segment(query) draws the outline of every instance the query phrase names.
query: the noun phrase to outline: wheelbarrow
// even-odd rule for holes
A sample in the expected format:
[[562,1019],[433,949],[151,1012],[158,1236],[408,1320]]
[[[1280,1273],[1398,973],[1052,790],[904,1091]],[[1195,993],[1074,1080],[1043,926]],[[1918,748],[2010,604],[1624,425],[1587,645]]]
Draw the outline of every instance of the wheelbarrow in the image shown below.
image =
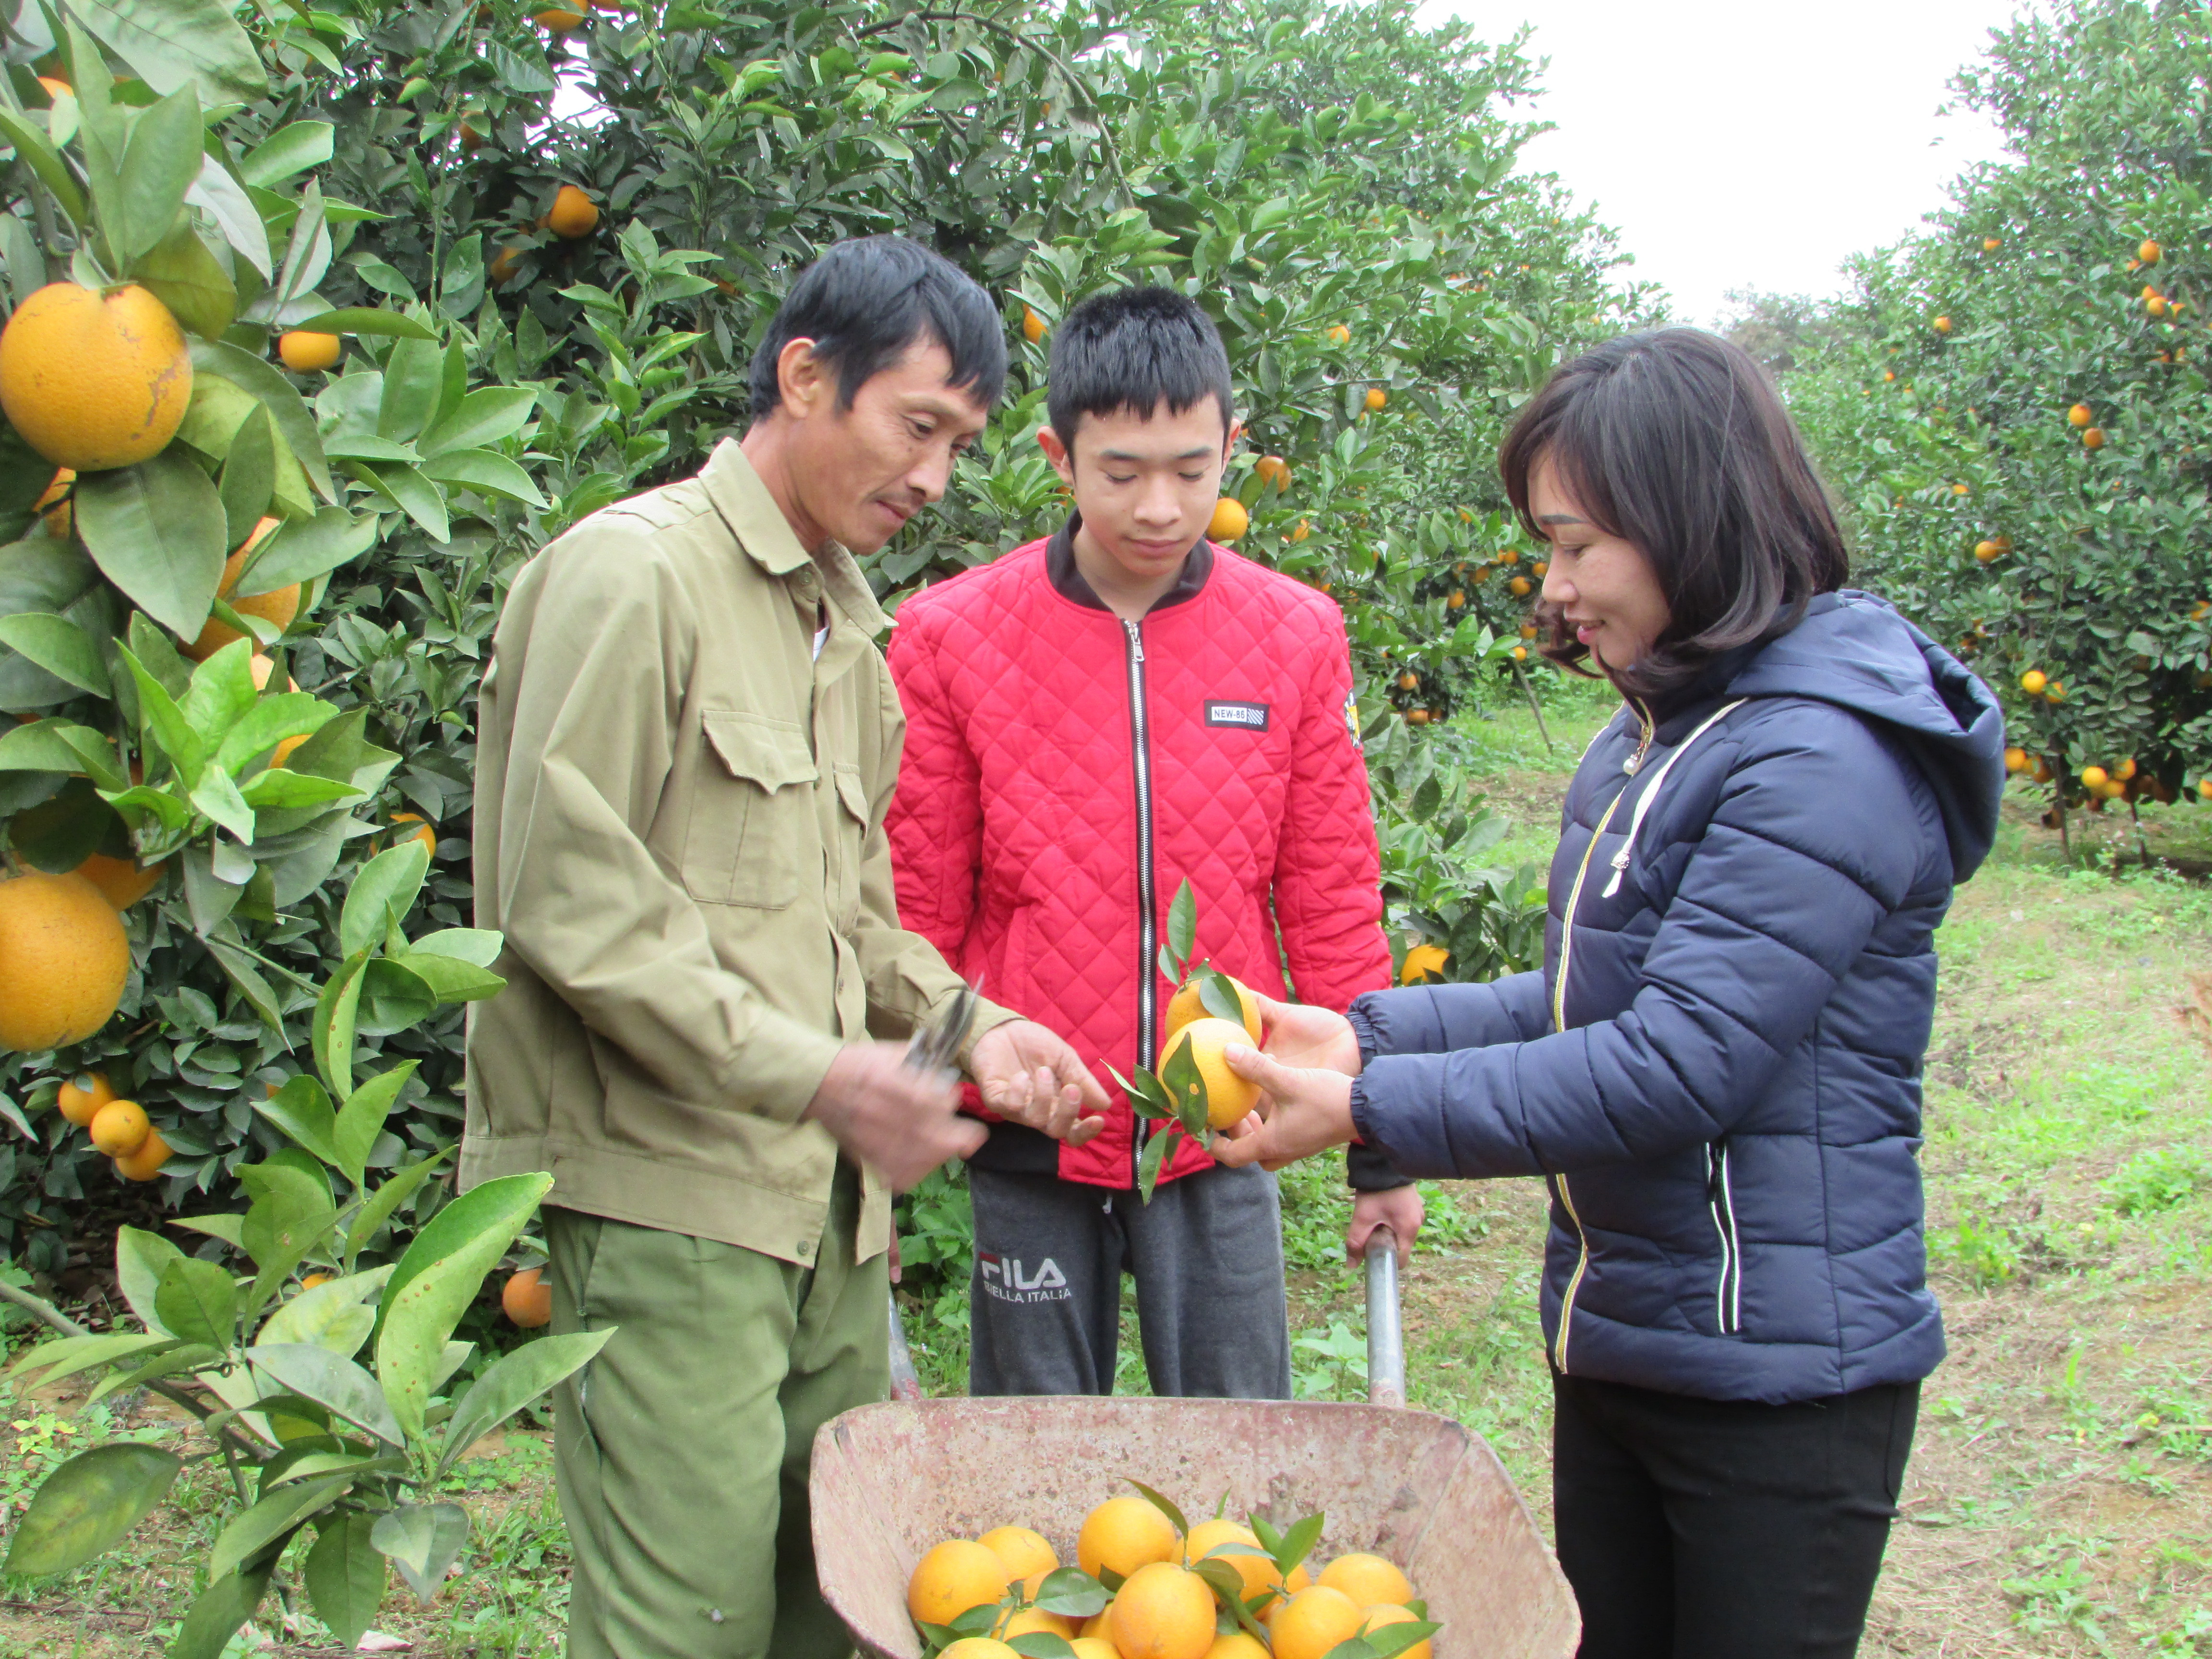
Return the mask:
[[1198,1514],[1261,1512],[1279,1526],[1317,1510],[1328,1516],[1316,1562],[1352,1550],[1379,1553],[1402,1565],[1442,1626],[1433,1639],[1436,1659],[1571,1659],[1579,1642],[1580,1620],[1570,1588],[1497,1456],[1480,1437],[1443,1416],[1407,1409],[1395,1238],[1378,1228],[1366,1244],[1369,1404],[1076,1396],[923,1400],[892,1308],[893,1400],[844,1413],[819,1431],[811,1456],[812,1534],[822,1592],[868,1659],[917,1659],[922,1649],[905,1608],[906,1583],[921,1556],[936,1542],[1013,1523],[1037,1529],[1071,1565],[1083,1517],[1133,1477]]

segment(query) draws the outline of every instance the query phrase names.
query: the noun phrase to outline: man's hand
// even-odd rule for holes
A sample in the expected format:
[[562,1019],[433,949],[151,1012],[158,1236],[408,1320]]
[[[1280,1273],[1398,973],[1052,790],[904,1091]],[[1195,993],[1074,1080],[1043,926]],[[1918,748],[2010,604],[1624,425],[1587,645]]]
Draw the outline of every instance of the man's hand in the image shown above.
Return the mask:
[[1396,1252],[1401,1263],[1410,1260],[1411,1248],[1426,1216],[1425,1203],[1417,1188],[1410,1184],[1396,1188],[1358,1192],[1346,1240],[1348,1261],[1356,1263],[1363,1259],[1369,1236],[1377,1225],[1388,1228],[1396,1241]]
[[1057,1034],[1034,1021],[1017,1020],[991,1029],[974,1042],[968,1069],[978,1085],[983,1104],[1003,1119],[1030,1127],[1071,1146],[1083,1146],[1103,1129],[1110,1099],[1069,1044]]
[[895,1190],[906,1190],[949,1158],[969,1157],[981,1146],[988,1133],[983,1125],[958,1115],[959,1092],[951,1082],[905,1066],[903,1044],[884,1042],[849,1044],[837,1052],[804,1116],[820,1124],[851,1158],[872,1170]]
[[1355,1139],[1350,1103],[1352,1079],[1332,1069],[1293,1069],[1244,1044],[1231,1043],[1223,1051],[1227,1065],[1240,1076],[1260,1085],[1263,1091],[1257,1114],[1216,1136],[1210,1148],[1218,1161],[1234,1167],[1257,1163],[1270,1171]]
[[1278,1002],[1255,993],[1265,1034],[1262,1052],[1283,1066],[1296,1069],[1323,1068],[1356,1078],[1363,1069],[1358,1039],[1346,1017],[1320,1006]]

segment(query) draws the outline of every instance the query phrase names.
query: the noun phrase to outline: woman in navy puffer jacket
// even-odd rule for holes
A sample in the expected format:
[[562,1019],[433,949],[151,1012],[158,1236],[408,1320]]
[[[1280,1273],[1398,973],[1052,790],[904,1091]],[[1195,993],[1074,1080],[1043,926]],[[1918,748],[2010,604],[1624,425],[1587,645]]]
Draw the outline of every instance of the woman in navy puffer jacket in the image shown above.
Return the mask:
[[1561,369],[1516,422],[1500,458],[1509,494],[1529,530],[1551,545],[1542,601],[1554,659],[1610,678],[1626,701],[1588,750],[1571,786],[1551,877],[1546,969],[1492,982],[1371,993],[1339,1016],[1270,1005],[1268,1053],[1230,1052],[1273,1103],[1264,1126],[1216,1145],[1226,1161],[1280,1164],[1352,1139],[1382,1149],[1402,1173],[1424,1176],[1544,1176],[1553,1197],[1541,1311],[1555,1379],[1555,1506],[1560,1559],[1584,1613],[1584,1659],[1771,1659],[1855,1651],[1911,1443],[1919,1383],[1944,1354],[1939,1310],[1924,1282],[1919,1086],[1936,984],[1933,933],[1991,843],[2003,779],[2002,716],[1983,684],[1878,598],[1845,590],[1842,538],[1789,418],[1751,360],[1712,336],[1678,329],[1614,340]]

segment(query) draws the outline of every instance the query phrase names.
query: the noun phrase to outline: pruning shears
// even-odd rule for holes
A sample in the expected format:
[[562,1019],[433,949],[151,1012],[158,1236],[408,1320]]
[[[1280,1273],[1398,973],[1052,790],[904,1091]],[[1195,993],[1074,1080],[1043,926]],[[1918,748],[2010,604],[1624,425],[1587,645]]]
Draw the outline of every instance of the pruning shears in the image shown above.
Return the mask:
[[979,1004],[981,981],[964,982],[933,1017],[912,1034],[903,1062],[912,1068],[930,1074],[957,1074],[957,1060],[972,1027]]

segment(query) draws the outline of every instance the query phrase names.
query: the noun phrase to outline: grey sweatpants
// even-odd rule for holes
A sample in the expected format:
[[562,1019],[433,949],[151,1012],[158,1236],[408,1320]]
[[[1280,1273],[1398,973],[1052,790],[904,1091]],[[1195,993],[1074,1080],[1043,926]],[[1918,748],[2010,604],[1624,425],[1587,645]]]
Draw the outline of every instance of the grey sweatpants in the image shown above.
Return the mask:
[[1255,1167],[1212,1170],[1158,1186],[1149,1206],[1136,1193],[1063,1181],[1054,1176],[969,1168],[977,1253],[971,1281],[971,1395],[1112,1394],[1115,1369],[1122,1273],[1134,1276],[1142,1351],[1152,1392],[1158,1396],[1288,1399],[1291,1383],[1279,1194],[1275,1176]]

